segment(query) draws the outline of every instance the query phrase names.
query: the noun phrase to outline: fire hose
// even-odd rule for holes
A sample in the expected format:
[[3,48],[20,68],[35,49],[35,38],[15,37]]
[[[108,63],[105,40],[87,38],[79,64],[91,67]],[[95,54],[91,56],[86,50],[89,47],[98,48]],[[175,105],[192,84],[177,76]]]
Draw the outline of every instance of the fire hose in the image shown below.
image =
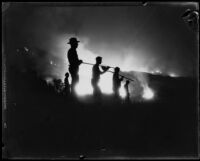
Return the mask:
[[[128,80],[133,81],[135,81],[131,79],[120,74],[119,73],[120,76]],[[95,65],[95,64],[84,62],[82,62],[82,64],[91,65]],[[109,70],[106,72],[115,73],[113,71],[109,71]],[[104,65],[100,65],[98,66],[105,67],[105,65]],[[115,67],[110,67],[109,65],[109,68],[111,68],[115,69]]]

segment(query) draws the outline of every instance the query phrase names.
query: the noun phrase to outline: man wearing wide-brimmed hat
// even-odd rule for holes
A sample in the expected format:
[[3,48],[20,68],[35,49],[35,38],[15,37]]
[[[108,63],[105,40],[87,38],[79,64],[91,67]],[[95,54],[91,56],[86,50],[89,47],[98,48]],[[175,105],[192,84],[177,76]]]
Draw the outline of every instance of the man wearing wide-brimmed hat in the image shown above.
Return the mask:
[[69,69],[69,71],[72,79],[71,84],[71,90],[72,94],[75,94],[75,87],[79,80],[79,76],[78,73],[79,69],[79,65],[84,61],[80,60],[79,60],[76,49],[78,46],[79,41],[74,37],[72,37],[71,39],[70,37],[68,44],[72,45],[71,46],[71,47],[68,52]]

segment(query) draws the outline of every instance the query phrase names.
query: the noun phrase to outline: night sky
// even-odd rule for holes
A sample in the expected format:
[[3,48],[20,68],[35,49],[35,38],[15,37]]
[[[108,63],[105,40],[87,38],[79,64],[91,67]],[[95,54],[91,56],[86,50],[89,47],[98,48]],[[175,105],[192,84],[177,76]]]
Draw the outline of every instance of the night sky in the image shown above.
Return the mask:
[[[23,4],[11,4],[4,14],[5,43],[5,47],[9,54],[11,61],[13,53],[17,48],[26,46],[34,51],[37,56],[36,68],[40,73],[40,67],[44,72],[58,73],[62,78],[68,67],[67,54],[69,47],[67,43],[70,36],[75,36],[81,41],[78,52],[80,58],[84,61],[94,63],[94,58],[99,55],[103,57],[103,63],[112,66],[118,66],[125,71],[139,71],[150,72],[158,70],[167,75],[172,72],[179,76],[195,76],[197,68],[198,49],[197,44],[197,33],[191,30],[183,20],[181,16],[187,8],[194,9],[197,7],[193,4],[183,3],[157,5],[137,6],[80,6],[32,5]],[[46,66],[44,62],[47,62],[51,60],[56,63],[55,69],[51,69]]]

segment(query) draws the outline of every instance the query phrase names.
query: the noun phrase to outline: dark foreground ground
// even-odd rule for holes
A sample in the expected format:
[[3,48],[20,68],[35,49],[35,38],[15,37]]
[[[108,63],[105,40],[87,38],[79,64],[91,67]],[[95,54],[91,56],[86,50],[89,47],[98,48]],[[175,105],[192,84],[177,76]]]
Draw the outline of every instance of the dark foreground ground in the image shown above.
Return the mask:
[[93,97],[85,97],[85,101],[57,95],[50,89],[47,88],[41,80],[36,79],[30,75],[17,74],[9,76],[7,92],[7,108],[5,116],[7,123],[7,127],[4,131],[4,144],[6,148],[3,155],[10,158],[15,157],[29,157],[78,158],[81,154],[88,158],[111,158],[162,157],[196,157],[198,152],[197,145],[197,125],[198,121],[197,100],[197,82],[191,79],[182,79],[184,78],[162,81],[162,87],[155,83],[153,84],[158,87],[157,97],[155,100],[137,103],[123,103],[109,96],[103,96],[102,100],[94,101]]

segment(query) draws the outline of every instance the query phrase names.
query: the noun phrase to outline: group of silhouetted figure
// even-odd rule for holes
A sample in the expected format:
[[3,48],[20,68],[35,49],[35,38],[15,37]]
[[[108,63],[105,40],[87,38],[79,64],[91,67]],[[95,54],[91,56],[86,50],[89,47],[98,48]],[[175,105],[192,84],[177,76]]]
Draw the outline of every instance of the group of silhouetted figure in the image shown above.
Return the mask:
[[[73,37],[69,39],[68,45],[69,43],[71,47],[68,51],[68,56],[69,66],[69,73],[65,73],[64,86],[64,92],[67,94],[76,95],[76,93],[75,88],[79,81],[79,66],[84,62],[78,58],[78,55],[76,50],[80,41],[79,41],[75,38]],[[107,72],[110,67],[108,66],[103,66],[99,65],[102,63],[102,57],[98,56],[97,58],[96,56],[96,63],[93,65],[92,70],[92,75],[91,84],[93,88],[93,95],[98,98],[102,94],[101,91],[100,86],[99,88],[98,84],[100,80],[100,76],[106,72]],[[124,77],[119,75],[120,69],[119,67],[115,67],[114,69],[113,76],[113,90],[114,96],[119,98],[120,96],[120,92],[119,92],[121,85],[122,80],[123,82]],[[128,86],[130,82],[127,80],[124,86],[126,94],[126,99],[128,100],[130,96],[129,90]],[[68,80],[69,76],[69,74],[70,72],[71,77],[71,85],[70,85]],[[101,70],[100,68],[101,66]]]

